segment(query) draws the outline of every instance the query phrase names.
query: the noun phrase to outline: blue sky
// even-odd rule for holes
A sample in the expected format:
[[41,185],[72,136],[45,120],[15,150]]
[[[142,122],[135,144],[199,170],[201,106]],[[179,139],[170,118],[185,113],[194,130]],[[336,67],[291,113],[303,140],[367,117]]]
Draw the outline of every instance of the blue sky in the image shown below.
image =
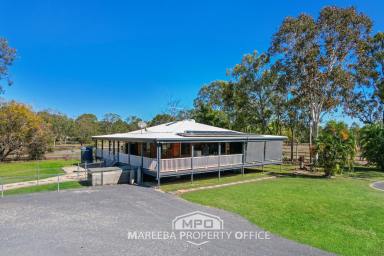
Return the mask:
[[167,111],[167,103],[171,98],[180,100],[183,107],[191,107],[198,91],[202,85],[218,79],[226,79],[226,69],[230,68],[240,61],[243,54],[256,50],[265,51],[268,47],[272,36],[285,16],[295,16],[303,12],[316,15],[322,7],[327,5],[348,6],[353,5],[371,17],[374,22],[374,31],[379,31],[384,29],[383,1],[199,1],[33,1],[1,0],[1,11],[0,36],[7,38],[12,46],[18,49],[18,58],[10,70],[14,83],[13,87],[6,87],[5,98],[25,102],[39,110],[48,108],[65,113],[72,117],[88,112],[94,113],[99,117],[108,112],[118,113],[124,118],[135,114],[147,120],[160,112]]

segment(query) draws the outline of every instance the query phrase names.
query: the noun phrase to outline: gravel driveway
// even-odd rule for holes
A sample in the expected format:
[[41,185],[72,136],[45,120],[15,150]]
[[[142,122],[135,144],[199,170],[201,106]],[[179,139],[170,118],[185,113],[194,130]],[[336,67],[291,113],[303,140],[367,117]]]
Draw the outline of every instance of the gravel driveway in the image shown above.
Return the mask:
[[262,230],[239,216],[220,210],[205,207],[190,203],[173,195],[159,192],[154,189],[127,185],[92,188],[33,194],[21,196],[10,196],[0,200],[0,249],[1,255],[53,255],[57,256],[64,255],[231,255],[328,255],[326,253],[314,248],[271,235],[270,240],[238,239],[231,238],[225,240],[217,239],[211,240],[205,244],[198,246],[179,239],[159,240],[146,239],[128,240],[128,231],[166,231],[172,232],[172,221],[176,216],[195,211],[202,211],[219,216],[224,221],[224,231],[249,231],[258,232]]

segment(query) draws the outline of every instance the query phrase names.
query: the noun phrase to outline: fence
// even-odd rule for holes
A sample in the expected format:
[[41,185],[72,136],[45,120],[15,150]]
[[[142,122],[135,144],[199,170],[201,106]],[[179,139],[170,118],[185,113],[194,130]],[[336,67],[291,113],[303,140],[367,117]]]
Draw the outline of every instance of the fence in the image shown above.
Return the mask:
[[[310,158],[310,152],[309,143],[294,143],[293,148],[293,160],[294,162],[298,162],[299,156],[303,156],[305,162],[309,162]],[[287,161],[291,161],[291,146],[290,142],[285,142],[283,145],[283,159]],[[356,162],[360,162],[363,161],[360,150],[356,153],[355,160]]]
[[[299,143],[294,143],[293,148],[293,161],[296,162],[298,161],[299,157],[303,156],[306,162],[309,162],[310,158],[310,154],[309,145],[308,143],[303,143],[297,144]],[[283,144],[283,159],[286,160],[291,160],[291,144],[288,142],[287,142]]]
[[25,192],[36,192],[42,190],[55,190],[60,191],[61,186],[65,183],[70,181],[85,182],[87,178],[87,170],[81,164],[77,164],[70,167],[70,171],[64,172],[61,167],[53,168],[43,168],[38,165],[34,168],[23,169],[15,171],[11,171],[12,175],[0,175],[0,191],[1,197],[8,195],[18,194]]

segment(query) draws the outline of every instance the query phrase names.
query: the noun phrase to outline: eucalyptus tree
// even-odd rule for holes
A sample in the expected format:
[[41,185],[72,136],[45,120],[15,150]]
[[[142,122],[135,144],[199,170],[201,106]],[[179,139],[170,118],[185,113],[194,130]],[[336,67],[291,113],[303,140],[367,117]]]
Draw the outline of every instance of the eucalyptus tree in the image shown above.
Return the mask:
[[122,119],[120,115],[113,113],[106,113],[103,118],[100,122],[99,124],[101,132],[106,134],[117,133],[127,132],[128,130],[128,124],[123,120]]
[[[12,65],[13,62],[16,56],[16,51],[14,48],[10,47],[8,41],[4,38],[0,38],[0,81],[5,80],[8,85],[12,85],[12,81],[10,78],[8,70],[9,66]],[[0,84],[0,94],[4,92],[4,89],[2,84]]]
[[375,83],[375,89],[376,93],[375,94],[379,103],[380,106],[379,111],[381,110],[382,114],[382,121],[384,125],[384,33],[382,32],[378,32],[374,37],[372,41],[372,50],[373,56],[377,69],[376,68]]
[[287,135],[290,142],[290,160],[293,161],[294,159],[294,144],[306,139],[307,132],[305,134],[305,128],[308,122],[308,118],[305,114],[305,109],[298,105],[295,99],[288,99],[285,104],[285,109],[286,111],[283,117],[283,122],[288,131]]
[[150,121],[149,121],[148,125],[150,126],[154,126],[162,124],[171,122],[176,121],[176,118],[169,114],[163,113],[165,114],[158,114]]
[[214,125],[226,128],[233,128],[234,124],[236,121],[236,115],[237,111],[234,110],[235,102],[231,83],[227,81],[217,80],[205,85],[200,89],[196,98],[194,101],[194,109],[192,112],[192,116],[196,121],[211,125]]
[[358,13],[354,8],[325,7],[321,10],[320,14],[316,19],[306,14],[302,14],[297,17],[287,17],[274,36],[270,52],[279,63],[284,66],[284,75],[290,79],[289,92],[292,98],[296,99],[301,106],[307,106],[310,119],[310,145],[312,145],[312,139],[317,138],[321,119],[324,114],[347,104],[354,94],[354,90],[359,79],[358,75],[365,65],[369,57],[366,50],[367,43],[370,35],[372,24],[371,20],[362,13]]
[[128,130],[131,131],[132,131],[140,129],[139,124],[139,122],[144,121],[141,118],[133,115],[134,116],[130,116],[125,120],[128,126]]
[[370,55],[369,66],[370,70],[362,69],[361,80],[362,81],[357,89],[354,97],[349,106],[349,114],[353,117],[357,117],[362,122],[366,124],[371,124],[380,121],[384,124],[384,32],[379,32],[370,39],[367,49]]
[[87,113],[79,116],[75,119],[75,134],[77,138],[77,139],[81,145],[92,142],[91,141],[91,137],[98,134],[99,130],[99,124],[97,118],[94,114]]
[[53,142],[53,146],[55,146],[57,141],[58,142],[66,144],[67,139],[72,136],[74,135],[74,123],[73,119],[70,118],[64,114],[56,111],[50,110],[45,110],[37,113],[45,122],[49,124],[49,128],[51,129]]
[[258,127],[258,131],[263,132],[261,133],[271,132],[269,125],[273,117],[277,94],[276,87],[278,80],[278,76],[271,67],[269,55],[265,54],[259,54],[255,51],[254,53],[245,55],[240,64],[238,64],[231,70],[231,74],[234,79],[233,86],[234,94],[237,98],[237,109],[241,109],[247,125]]

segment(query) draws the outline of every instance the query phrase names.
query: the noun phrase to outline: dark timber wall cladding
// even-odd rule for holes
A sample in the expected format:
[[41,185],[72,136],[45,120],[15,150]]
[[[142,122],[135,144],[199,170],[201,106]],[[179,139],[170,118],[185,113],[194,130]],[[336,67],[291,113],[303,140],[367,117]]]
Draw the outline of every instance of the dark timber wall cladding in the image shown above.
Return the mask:
[[249,163],[258,162],[262,162],[264,159],[264,146],[265,142],[263,141],[261,142],[248,142],[247,144],[246,157],[245,162]]
[[282,153],[283,141],[268,141],[266,142],[265,157],[265,161],[281,161],[282,159]]

